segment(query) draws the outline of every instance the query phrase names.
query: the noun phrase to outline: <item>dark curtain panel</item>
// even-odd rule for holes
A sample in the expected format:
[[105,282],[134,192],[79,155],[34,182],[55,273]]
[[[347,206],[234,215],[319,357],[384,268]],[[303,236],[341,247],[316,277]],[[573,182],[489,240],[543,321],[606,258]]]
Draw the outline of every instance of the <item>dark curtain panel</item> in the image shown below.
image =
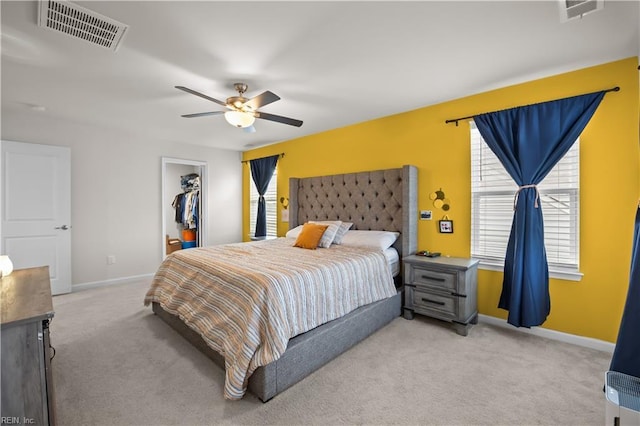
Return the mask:
[[630,274],[630,280],[625,307],[611,364],[610,370],[640,378],[640,338],[637,331],[640,330],[640,207],[636,213],[632,256]]
[[276,167],[279,155],[251,160],[250,161],[251,172],[253,181],[259,194],[255,231],[255,237],[262,237],[266,236],[266,204],[264,199],[264,195],[268,188],[271,179]]
[[520,188],[516,194],[515,211],[505,259],[503,287],[498,307],[509,311],[508,322],[514,326],[532,327],[544,323],[550,311],[550,299],[548,287],[548,267],[544,242],[544,224],[537,186],[553,167],[567,152],[581,133],[597,108],[604,95],[605,91],[474,116],[474,120],[482,136],[488,145]]

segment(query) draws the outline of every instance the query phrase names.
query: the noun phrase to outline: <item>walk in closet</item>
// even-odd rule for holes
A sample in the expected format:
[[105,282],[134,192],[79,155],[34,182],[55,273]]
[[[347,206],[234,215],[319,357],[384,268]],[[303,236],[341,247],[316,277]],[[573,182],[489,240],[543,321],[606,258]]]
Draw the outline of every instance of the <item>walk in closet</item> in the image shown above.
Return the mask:
[[162,201],[163,223],[163,257],[177,250],[203,246],[205,239],[205,218],[206,204],[204,187],[206,183],[206,163],[196,161],[170,158],[162,158],[162,178],[163,194]]

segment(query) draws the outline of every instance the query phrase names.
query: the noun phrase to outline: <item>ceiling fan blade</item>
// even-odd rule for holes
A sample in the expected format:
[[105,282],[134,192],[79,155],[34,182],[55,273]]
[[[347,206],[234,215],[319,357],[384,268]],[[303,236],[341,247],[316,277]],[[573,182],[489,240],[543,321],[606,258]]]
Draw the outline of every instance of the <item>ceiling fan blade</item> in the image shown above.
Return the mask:
[[200,97],[226,107],[226,103],[193,90],[183,86],[175,86],[175,88]]
[[266,91],[261,94],[257,96],[252,98],[243,104],[248,107],[255,111],[262,106],[267,105],[280,99],[280,97],[270,91]]
[[299,127],[304,123],[299,120],[294,119],[282,116],[270,114],[262,112],[256,111],[254,117],[268,120]]
[[188,118],[192,118],[206,116],[217,115],[224,114],[224,111],[214,111],[212,112],[206,112],[190,114],[182,115],[182,117]]

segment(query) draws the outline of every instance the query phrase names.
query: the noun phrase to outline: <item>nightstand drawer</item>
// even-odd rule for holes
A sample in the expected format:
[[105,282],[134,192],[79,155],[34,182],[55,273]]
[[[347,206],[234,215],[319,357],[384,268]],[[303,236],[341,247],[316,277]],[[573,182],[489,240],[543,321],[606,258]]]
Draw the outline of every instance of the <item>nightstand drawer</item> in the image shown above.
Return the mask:
[[452,296],[423,292],[418,288],[416,288],[414,294],[414,306],[416,310],[428,310],[451,315],[452,317],[456,317],[456,309],[457,305],[456,301],[456,297]]
[[411,283],[418,285],[425,285],[442,288],[454,292],[456,291],[456,276],[455,274],[424,269],[415,266],[411,268]]

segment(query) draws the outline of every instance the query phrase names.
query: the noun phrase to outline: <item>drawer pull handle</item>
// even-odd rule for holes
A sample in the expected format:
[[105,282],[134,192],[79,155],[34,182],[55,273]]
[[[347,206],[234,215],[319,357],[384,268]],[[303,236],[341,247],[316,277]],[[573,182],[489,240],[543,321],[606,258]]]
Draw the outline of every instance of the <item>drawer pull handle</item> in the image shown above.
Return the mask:
[[445,282],[446,280],[444,278],[434,277],[426,275],[422,275],[422,278],[425,279],[442,282]]
[[420,299],[424,302],[426,302],[443,306],[445,305],[445,302],[437,301],[429,299],[423,298]]

